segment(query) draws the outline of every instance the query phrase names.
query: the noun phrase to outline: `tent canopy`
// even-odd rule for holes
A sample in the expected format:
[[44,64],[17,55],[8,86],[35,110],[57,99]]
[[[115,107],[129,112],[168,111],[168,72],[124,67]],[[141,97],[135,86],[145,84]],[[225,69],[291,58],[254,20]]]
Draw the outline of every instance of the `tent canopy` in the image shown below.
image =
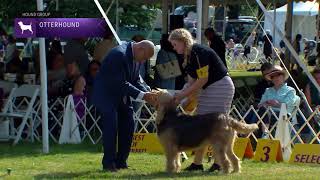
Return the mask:
[[[299,3],[294,2],[293,7],[293,16],[292,35],[293,39],[296,35],[297,34],[301,34],[302,38],[313,39],[316,35],[316,16],[318,13],[319,4],[315,1],[313,2],[297,2]],[[285,30],[285,24],[287,9],[287,5],[285,5],[281,7],[276,9],[276,19],[275,23],[280,29],[284,34]],[[274,10],[271,10],[267,12],[270,16],[270,17],[265,16],[264,28],[272,31],[273,29],[272,18],[269,18],[273,17]],[[280,36],[276,31],[275,37],[273,37],[275,47],[279,47],[279,42],[281,41]],[[302,49],[303,48],[304,44],[301,44]]]
[[[314,16],[318,15],[318,11],[319,5],[316,1],[312,2],[308,1],[309,2],[294,2],[293,7],[293,15],[304,16]],[[281,7],[276,9],[277,13],[286,13],[287,11],[287,4]],[[273,10],[271,10],[267,12],[273,12]]]

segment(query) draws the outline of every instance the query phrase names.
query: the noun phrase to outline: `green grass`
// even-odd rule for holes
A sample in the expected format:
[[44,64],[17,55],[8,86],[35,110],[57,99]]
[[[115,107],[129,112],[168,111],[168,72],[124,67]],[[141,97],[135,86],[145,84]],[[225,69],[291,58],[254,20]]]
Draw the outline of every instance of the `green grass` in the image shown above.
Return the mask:
[[251,72],[242,70],[230,70],[230,74],[232,78],[237,78],[252,77],[261,77],[261,72],[259,71],[255,71]]
[[[122,170],[116,173],[108,173],[101,171],[101,160],[102,156],[101,149],[101,145],[52,145],[50,148],[50,154],[41,154],[42,149],[40,144],[28,144],[22,143],[14,147],[10,145],[2,143],[0,146],[0,179],[90,179],[172,179],[237,179],[244,179],[248,180],[255,179],[316,179],[320,177],[319,167],[315,166],[301,165],[296,165],[284,163],[269,163],[255,162],[251,160],[244,160],[242,163],[242,174],[220,175],[214,173],[202,172],[183,172],[171,175],[164,172],[164,166],[165,160],[163,155],[145,154],[131,154],[129,160],[130,169],[126,170]],[[182,164],[184,168],[191,163],[191,158]],[[12,168],[11,175],[7,175],[7,168]],[[205,162],[205,167],[209,168],[210,164]]]

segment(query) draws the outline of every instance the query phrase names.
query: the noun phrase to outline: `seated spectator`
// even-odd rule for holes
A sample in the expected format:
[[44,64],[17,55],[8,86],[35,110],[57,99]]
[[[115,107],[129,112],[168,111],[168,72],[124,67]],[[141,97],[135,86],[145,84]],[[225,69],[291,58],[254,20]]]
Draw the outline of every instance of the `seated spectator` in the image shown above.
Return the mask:
[[14,35],[9,35],[8,38],[8,43],[6,47],[5,54],[5,59],[4,59],[6,64],[7,64],[13,60],[16,56],[15,54],[18,49],[17,50],[16,43],[16,39],[12,36]]
[[[83,117],[85,113],[85,105],[86,101],[85,94],[85,90],[86,82],[83,76],[79,76],[75,81],[73,89],[73,93],[72,94],[74,102],[75,108],[76,111],[78,116],[78,120],[81,120]],[[81,101],[82,99],[82,103]]]
[[266,89],[273,86],[272,82],[266,79],[265,76],[271,69],[272,71],[273,65],[271,63],[265,62],[267,63],[262,64],[260,70],[262,74],[262,78],[258,83],[255,88],[254,95],[256,103],[256,106],[260,101],[262,96]]
[[[75,92],[75,95],[81,95],[80,90],[81,92],[81,87],[85,86],[85,81],[81,80],[84,79],[81,75],[76,62],[75,61],[66,65],[66,75],[64,79],[62,81],[57,88],[57,92],[53,94],[49,95],[48,101],[48,105],[54,115],[56,115],[64,111],[62,106],[58,103],[54,104],[58,97],[59,98],[63,98],[63,99],[67,96],[74,93]],[[53,136],[57,136],[59,133],[60,129],[56,126],[55,125],[55,118],[50,112],[48,119],[49,127]],[[77,88],[77,91],[74,90]]]
[[89,58],[88,53],[85,47],[86,38],[81,38],[83,39],[73,39],[67,42],[67,44],[65,47],[64,55],[65,65],[75,62],[76,62],[81,74],[85,74],[86,71],[89,63]]
[[19,52],[20,53],[17,49],[13,52],[11,60],[8,63],[7,61],[6,68],[6,72],[11,73],[21,73],[22,71],[22,62],[19,56]]
[[[296,93],[295,89],[289,86],[287,86],[286,80],[287,80],[289,76],[287,72],[281,67],[277,65],[275,65],[272,70],[265,75],[265,78],[273,83],[273,87],[267,88],[262,97],[259,104],[258,105],[259,110],[259,114],[263,114],[270,105],[273,110],[278,115],[280,111],[281,104],[284,103],[286,104],[287,108],[288,115],[291,115],[293,111],[297,101],[300,99],[296,94]],[[266,116],[263,120],[266,126],[266,128],[272,127],[272,126],[276,121],[276,119],[271,117]],[[269,135],[268,134],[264,126],[262,126],[263,133],[262,137],[265,138]]]
[[[320,93],[312,82],[309,82],[306,87],[305,90],[305,95],[308,102],[313,111],[316,107],[320,105]],[[316,81],[319,86],[320,84],[320,69],[319,67],[315,67],[312,73],[312,74]],[[310,121],[310,123],[314,130],[317,132],[320,130],[320,127],[318,123],[316,122],[320,119],[316,118],[314,118],[314,119]],[[312,112],[307,112],[308,116],[310,116]]]
[[4,91],[1,87],[0,89],[0,111],[3,107],[4,99],[5,98],[4,95]]
[[82,81],[76,81],[80,76],[82,77],[78,67],[76,63],[77,62],[73,62],[69,64],[67,64],[66,69],[66,76],[62,83],[62,85],[59,90],[59,96],[61,97],[65,97],[68,95],[73,93],[74,89],[74,87],[79,86],[83,87],[83,84],[82,85],[78,85],[75,83],[82,83],[84,82]]
[[94,82],[94,80],[100,68],[101,64],[99,61],[94,60],[90,62],[88,66],[88,70],[85,76],[86,85],[86,89],[88,93],[89,102],[90,102],[90,98],[91,92]]
[[[311,108],[314,110],[315,107],[319,105],[320,105],[320,95],[317,89],[313,83],[311,82],[310,82],[306,85],[305,92],[306,98]],[[315,67],[312,73],[312,74],[316,81],[317,81],[318,85],[320,85],[320,69],[319,67]]]
[[[254,99],[255,101],[253,105],[256,109],[262,97],[262,96],[266,89],[273,86],[272,82],[266,79],[265,76],[271,69],[272,71],[273,66],[271,63],[265,62],[267,63],[262,64],[260,70],[262,74],[262,76],[261,80],[259,80],[254,90]],[[258,118],[257,118],[256,114],[252,111],[246,117],[246,122],[250,124],[252,123],[256,123]]]
[[51,47],[48,53],[47,59],[48,73],[48,93],[51,95],[58,93],[58,87],[61,86],[62,81],[66,75],[66,72],[64,64],[64,58],[62,52],[62,48],[60,42],[60,41],[55,40],[51,43]]

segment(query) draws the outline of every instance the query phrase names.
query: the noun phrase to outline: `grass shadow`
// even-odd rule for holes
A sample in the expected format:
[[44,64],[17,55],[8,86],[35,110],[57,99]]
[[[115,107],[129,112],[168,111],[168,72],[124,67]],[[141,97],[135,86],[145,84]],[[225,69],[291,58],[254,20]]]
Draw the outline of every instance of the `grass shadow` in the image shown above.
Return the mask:
[[207,171],[203,172],[187,172],[183,171],[179,173],[175,173],[171,174],[166,172],[153,172],[149,174],[136,174],[133,176],[129,174],[126,174],[119,177],[119,178],[124,179],[150,179],[167,178],[173,179],[180,178],[184,178],[199,177],[199,179],[203,179],[208,176],[221,176],[216,173],[208,172]]
[[5,158],[12,157],[27,156],[25,155],[36,157],[46,155],[67,154],[79,153],[84,152],[94,153],[98,153],[102,152],[102,145],[98,144],[99,145],[89,144],[91,143],[73,144],[50,144],[49,146],[49,150],[50,150],[49,154],[45,154],[42,152],[43,148],[41,143],[34,143],[22,142],[15,146],[14,146],[10,143],[0,143],[0,159]]
[[38,180],[43,179],[69,179],[78,178],[93,179],[91,178],[100,179],[110,179],[108,178],[115,179],[154,179],[165,178],[165,179],[169,178],[171,179],[182,178],[199,177],[201,180],[201,177],[206,178],[204,177],[211,176],[221,176],[216,173],[204,172],[183,172],[174,174],[170,174],[165,172],[153,172],[149,174],[140,174],[134,173],[130,170],[119,171],[114,173],[102,171],[103,170],[97,170],[95,171],[73,172],[58,172],[45,174],[41,174],[34,176],[34,179]]
[[59,179],[63,178],[67,179],[71,179],[85,176],[86,175],[91,173],[93,172],[87,171],[83,172],[59,172],[44,174],[40,174],[33,177],[35,180],[50,179]]

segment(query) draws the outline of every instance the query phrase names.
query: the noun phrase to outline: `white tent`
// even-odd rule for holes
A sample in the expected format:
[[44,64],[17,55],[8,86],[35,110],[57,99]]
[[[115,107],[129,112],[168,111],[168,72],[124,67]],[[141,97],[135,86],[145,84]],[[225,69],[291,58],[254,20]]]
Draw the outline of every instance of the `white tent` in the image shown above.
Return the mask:
[[[302,38],[313,39],[316,35],[316,15],[318,15],[318,9],[319,5],[316,1],[312,2],[307,1],[309,2],[294,2],[293,7],[293,15],[292,34],[292,38],[295,38],[296,34],[301,34]],[[279,27],[282,32],[285,33],[285,24],[287,9],[287,5],[285,5],[281,7],[276,9],[276,20],[275,24]],[[272,33],[273,31],[273,27],[270,16],[265,16],[264,29],[269,29]],[[274,39],[274,45],[279,48],[279,43],[281,40],[279,34],[276,32]],[[274,10],[267,11],[273,18]],[[303,44],[302,47],[303,49]]]

